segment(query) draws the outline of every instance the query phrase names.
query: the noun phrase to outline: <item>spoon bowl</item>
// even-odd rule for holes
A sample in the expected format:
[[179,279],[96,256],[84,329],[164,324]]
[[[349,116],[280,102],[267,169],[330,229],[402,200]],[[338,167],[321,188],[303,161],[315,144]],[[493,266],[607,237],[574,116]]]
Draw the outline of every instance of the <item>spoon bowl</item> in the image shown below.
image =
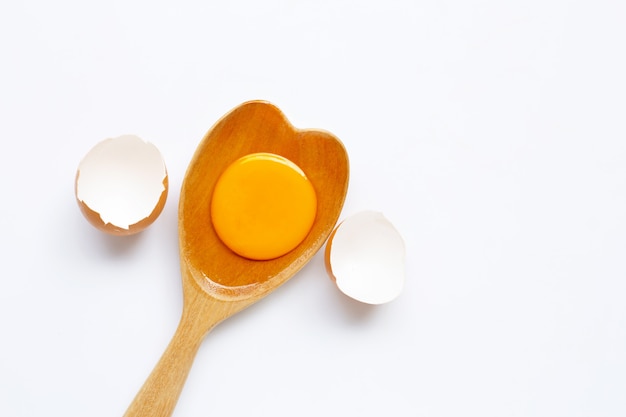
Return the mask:
[[[177,330],[163,355],[126,412],[124,417],[166,417],[171,415],[203,338],[216,324],[256,302],[284,283],[303,267],[321,247],[332,231],[339,217],[348,187],[349,168],[347,153],[340,141],[330,133],[320,130],[294,128],[276,106],[263,101],[251,101],[238,106],[217,122],[201,141],[187,170],[181,189],[179,207],[179,241],[183,296],[183,311]],[[296,248],[281,257],[265,261],[250,260],[237,255],[221,242],[213,227],[210,216],[211,197],[216,183],[222,172],[233,162],[243,156],[259,152],[275,153],[292,161],[304,171],[315,189],[317,196],[317,214],[310,232]]]

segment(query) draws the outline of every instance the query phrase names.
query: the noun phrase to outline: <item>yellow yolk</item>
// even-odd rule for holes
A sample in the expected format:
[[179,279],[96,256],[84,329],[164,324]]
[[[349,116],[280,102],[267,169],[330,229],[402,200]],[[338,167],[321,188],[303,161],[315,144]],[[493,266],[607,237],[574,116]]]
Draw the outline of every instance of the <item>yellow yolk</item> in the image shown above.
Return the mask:
[[242,157],[231,164],[220,176],[214,190],[211,203],[211,217],[214,228],[222,242],[240,256],[255,260],[266,260],[279,257],[289,252],[302,242],[313,225],[317,208],[317,201],[314,188],[304,173],[296,164],[281,156],[269,153],[256,153]]

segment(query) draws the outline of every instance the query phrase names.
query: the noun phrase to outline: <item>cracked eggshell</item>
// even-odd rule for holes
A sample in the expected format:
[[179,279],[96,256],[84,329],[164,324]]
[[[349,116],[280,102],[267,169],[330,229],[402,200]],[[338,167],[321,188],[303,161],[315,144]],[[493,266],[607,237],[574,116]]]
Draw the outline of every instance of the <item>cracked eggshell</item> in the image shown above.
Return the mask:
[[119,137],[106,139],[95,145],[85,156],[79,164],[75,179],[75,196],[82,213],[91,224],[103,232],[116,235],[130,235],[140,232],[154,222],[161,212],[165,204],[168,192],[168,175],[163,158],[156,146],[134,135],[124,135]]
[[405,246],[402,237],[392,224],[380,213],[370,211],[363,211],[347,218],[337,226],[331,235],[326,245],[325,256],[326,269],[340,290],[346,295],[358,301],[369,304],[382,304],[393,300],[400,294],[403,288],[405,279]]

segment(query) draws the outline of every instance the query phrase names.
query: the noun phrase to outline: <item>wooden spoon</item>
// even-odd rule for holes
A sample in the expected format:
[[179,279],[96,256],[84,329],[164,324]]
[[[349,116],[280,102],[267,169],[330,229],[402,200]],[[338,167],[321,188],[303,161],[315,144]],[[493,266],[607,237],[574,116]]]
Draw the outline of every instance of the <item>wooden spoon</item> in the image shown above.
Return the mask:
[[[306,264],[321,247],[336,224],[347,192],[349,172],[347,153],[339,140],[329,133],[318,130],[302,130],[294,128],[276,107],[266,102],[254,101],[242,104],[217,122],[200,143],[187,170],[181,190],[179,208],[179,238],[183,293],[183,311],[177,330],[163,355],[126,412],[125,417],[165,417],[171,415],[203,338],[218,323],[254,303],[284,283]],[[284,156],[300,166],[314,186],[319,201],[316,218],[309,235],[294,250],[279,258],[267,261],[253,261],[238,256],[221,243],[214,230],[210,218],[210,205],[212,193],[217,180],[226,167],[241,156],[258,152],[270,152]]]

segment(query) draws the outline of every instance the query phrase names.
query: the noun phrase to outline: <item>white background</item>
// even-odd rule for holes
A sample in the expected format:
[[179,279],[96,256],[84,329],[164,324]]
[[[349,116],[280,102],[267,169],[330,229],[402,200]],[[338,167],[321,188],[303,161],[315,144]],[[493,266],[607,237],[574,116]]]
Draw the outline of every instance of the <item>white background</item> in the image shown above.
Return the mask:
[[[180,183],[196,145],[217,119],[245,100],[266,99],[280,107],[295,126],[328,129],[344,141],[351,159],[351,184],[342,217],[366,209],[382,211],[403,235],[407,246],[406,287],[394,302],[374,308],[346,299],[327,278],[320,253],[294,278],[264,300],[217,327],[204,341],[173,416],[626,416],[626,26],[626,3],[620,0],[566,1],[425,0],[397,1],[114,1],[6,1],[0,7],[0,214],[0,416],[121,416],[163,351],[177,325],[181,307],[176,216]],[[73,195],[74,174],[81,158],[97,141],[129,132],[156,143],[166,160],[172,186],[163,214],[147,231],[128,239],[102,235],[82,218]]]

